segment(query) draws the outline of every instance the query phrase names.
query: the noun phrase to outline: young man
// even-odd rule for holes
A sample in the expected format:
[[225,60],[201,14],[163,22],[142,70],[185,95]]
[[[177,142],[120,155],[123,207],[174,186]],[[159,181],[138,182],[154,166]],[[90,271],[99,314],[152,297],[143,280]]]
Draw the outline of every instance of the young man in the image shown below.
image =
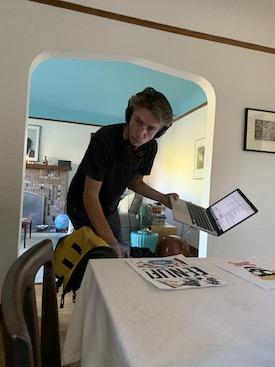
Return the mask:
[[121,228],[119,216],[117,209],[121,196],[127,187],[137,193],[153,200],[160,202],[166,206],[171,208],[170,195],[178,199],[177,193],[164,194],[157,191],[144,183],[143,176],[150,174],[157,150],[157,143],[155,139],[161,136],[172,124],[173,113],[170,104],[163,94],[151,88],[150,87],[130,98],[125,114],[126,124],[119,124],[103,127],[94,134],[83,159],[70,185],[67,200],[67,212],[75,229],[85,226],[90,226],[98,236],[105,240],[109,245],[115,249],[120,257]]

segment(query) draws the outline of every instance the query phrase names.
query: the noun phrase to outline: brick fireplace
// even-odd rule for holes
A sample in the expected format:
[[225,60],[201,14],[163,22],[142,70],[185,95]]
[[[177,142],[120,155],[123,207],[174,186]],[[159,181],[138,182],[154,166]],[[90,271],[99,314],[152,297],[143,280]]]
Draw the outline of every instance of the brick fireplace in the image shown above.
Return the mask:
[[[68,187],[68,172],[72,168],[68,166],[53,166],[34,164],[27,164],[26,167],[24,187],[24,192],[31,192],[43,196],[45,199],[43,218],[44,223],[39,223],[41,224],[54,225],[54,220],[58,214],[66,213],[66,199]],[[27,215],[31,213],[23,213]]]

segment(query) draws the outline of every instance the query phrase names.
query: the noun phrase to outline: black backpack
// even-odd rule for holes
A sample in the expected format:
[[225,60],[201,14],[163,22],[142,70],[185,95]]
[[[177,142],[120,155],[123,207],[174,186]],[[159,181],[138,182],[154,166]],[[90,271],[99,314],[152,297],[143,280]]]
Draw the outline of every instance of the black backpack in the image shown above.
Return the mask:
[[54,251],[55,273],[57,279],[56,283],[57,291],[58,292],[60,287],[63,286],[63,291],[61,298],[60,308],[64,308],[64,300],[66,293],[73,291],[73,300],[75,303],[76,292],[79,288],[89,259],[102,258],[116,258],[118,257],[115,251],[101,238],[94,233],[90,227],[85,226],[62,238],[60,238]]

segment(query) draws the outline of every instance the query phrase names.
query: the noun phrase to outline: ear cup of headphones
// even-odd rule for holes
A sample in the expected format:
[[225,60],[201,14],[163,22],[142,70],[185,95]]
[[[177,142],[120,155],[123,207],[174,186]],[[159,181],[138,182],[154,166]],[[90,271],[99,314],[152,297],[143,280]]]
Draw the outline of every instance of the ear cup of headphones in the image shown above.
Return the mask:
[[155,136],[155,138],[158,138],[165,134],[168,129],[170,126],[164,126]]

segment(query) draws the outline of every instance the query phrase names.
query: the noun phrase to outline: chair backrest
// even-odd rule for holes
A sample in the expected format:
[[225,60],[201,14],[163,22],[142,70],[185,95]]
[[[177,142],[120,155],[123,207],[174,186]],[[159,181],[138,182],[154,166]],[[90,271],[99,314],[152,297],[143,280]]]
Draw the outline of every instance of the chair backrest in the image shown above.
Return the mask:
[[[31,248],[19,257],[11,266],[5,278],[2,290],[2,301],[4,348],[5,352],[6,366],[11,367],[61,367],[58,313],[56,294],[55,277],[53,254],[53,243],[49,240],[44,240]],[[35,287],[35,276],[42,265],[44,269],[42,292],[41,322],[40,322],[37,310]]]
[[32,214],[34,214],[34,218],[32,222],[32,227],[34,228],[38,225],[40,225],[44,223],[44,218],[45,200],[45,196],[33,192],[25,191],[24,190],[23,209],[23,215]]

